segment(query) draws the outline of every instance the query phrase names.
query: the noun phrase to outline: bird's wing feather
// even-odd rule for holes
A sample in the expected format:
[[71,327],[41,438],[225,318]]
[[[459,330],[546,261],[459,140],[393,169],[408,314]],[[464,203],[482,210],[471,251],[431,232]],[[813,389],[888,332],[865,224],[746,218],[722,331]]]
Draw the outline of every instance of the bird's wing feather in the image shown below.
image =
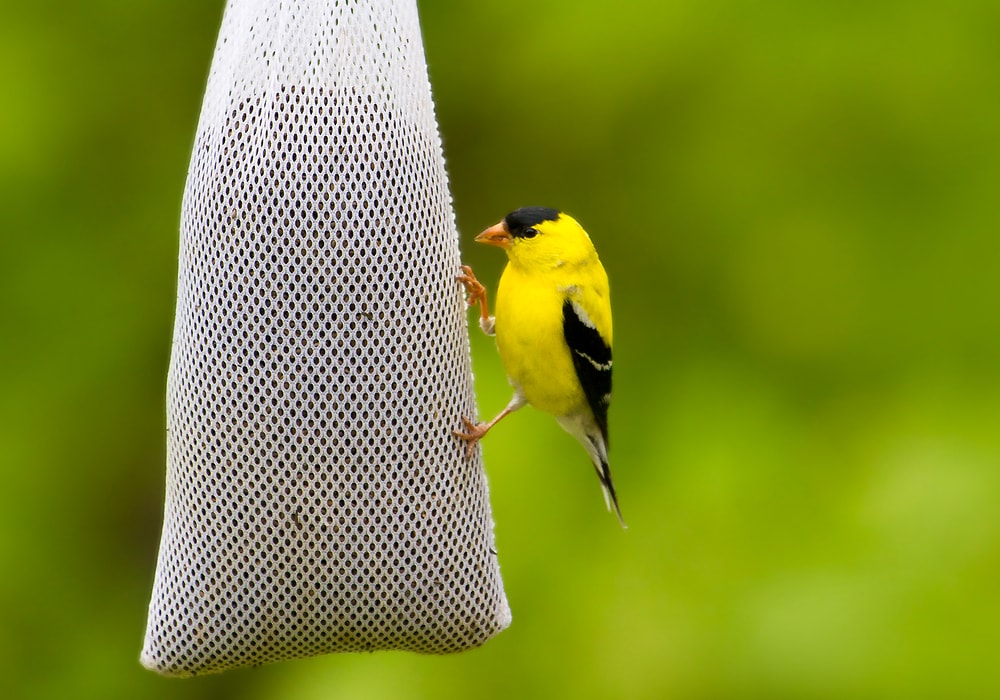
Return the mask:
[[571,353],[576,374],[606,445],[608,441],[608,428],[607,413],[610,402],[612,385],[612,355],[611,348],[597,329],[584,309],[576,302],[567,298],[563,305],[563,326],[564,336]]

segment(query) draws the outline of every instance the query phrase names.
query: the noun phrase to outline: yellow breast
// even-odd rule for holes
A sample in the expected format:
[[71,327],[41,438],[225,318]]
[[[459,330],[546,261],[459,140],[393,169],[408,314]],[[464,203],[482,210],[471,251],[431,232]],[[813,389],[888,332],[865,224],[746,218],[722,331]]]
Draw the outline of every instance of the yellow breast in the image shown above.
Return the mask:
[[576,376],[571,354],[565,340],[563,328],[563,305],[566,298],[571,298],[584,306],[599,329],[610,342],[610,314],[604,312],[604,304],[596,303],[593,297],[600,292],[566,275],[530,275],[512,265],[508,265],[501,279],[497,293],[495,310],[497,346],[506,372],[511,382],[533,406],[557,416],[563,416],[587,409],[587,400]]

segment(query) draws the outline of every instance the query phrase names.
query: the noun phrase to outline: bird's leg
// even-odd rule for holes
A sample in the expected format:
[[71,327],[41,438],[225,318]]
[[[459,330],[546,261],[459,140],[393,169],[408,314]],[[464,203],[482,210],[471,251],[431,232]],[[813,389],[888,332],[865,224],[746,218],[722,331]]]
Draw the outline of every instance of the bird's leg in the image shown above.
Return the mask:
[[478,304],[480,308],[480,326],[487,335],[494,335],[495,319],[489,314],[486,289],[475,276],[470,266],[464,265],[460,267],[464,274],[456,278],[464,285],[467,296],[466,302],[470,307]]
[[474,274],[470,266],[462,264],[461,268],[463,272],[457,279],[465,288],[467,296],[466,303],[471,307],[479,304],[481,311],[481,317],[485,319],[489,317],[486,289]]
[[462,421],[468,432],[454,431],[452,434],[466,442],[466,458],[471,459],[474,447],[479,440],[483,437],[503,418],[525,405],[526,401],[520,393],[516,392],[504,410],[487,423],[474,423],[463,416]]

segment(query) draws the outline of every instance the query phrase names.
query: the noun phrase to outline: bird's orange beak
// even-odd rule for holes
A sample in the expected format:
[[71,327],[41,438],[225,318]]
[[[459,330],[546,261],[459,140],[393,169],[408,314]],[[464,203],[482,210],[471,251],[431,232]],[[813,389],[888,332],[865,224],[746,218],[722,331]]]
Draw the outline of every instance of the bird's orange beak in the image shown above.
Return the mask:
[[474,239],[477,242],[495,246],[506,249],[510,246],[511,236],[504,222],[501,222],[485,230]]

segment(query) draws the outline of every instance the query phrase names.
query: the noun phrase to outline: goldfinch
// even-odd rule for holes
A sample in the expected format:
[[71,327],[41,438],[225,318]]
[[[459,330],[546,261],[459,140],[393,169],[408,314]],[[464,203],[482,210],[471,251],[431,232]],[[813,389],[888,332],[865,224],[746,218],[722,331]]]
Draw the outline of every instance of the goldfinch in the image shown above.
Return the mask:
[[608,464],[608,413],[612,384],[612,325],[608,278],[589,236],[575,219],[553,208],[524,207],[508,214],[502,221],[479,234],[475,241],[504,249],[509,259],[497,289],[495,317],[489,314],[485,289],[467,265],[458,279],[466,288],[468,306],[480,305],[480,326],[487,335],[495,335],[501,360],[515,393],[505,409],[489,422],[476,424],[463,416],[464,430],[453,433],[466,442],[468,456],[478,441],[504,417],[528,403],[555,416],[559,424],[582,444],[591,458],[604,492],[606,504],[625,528]]

